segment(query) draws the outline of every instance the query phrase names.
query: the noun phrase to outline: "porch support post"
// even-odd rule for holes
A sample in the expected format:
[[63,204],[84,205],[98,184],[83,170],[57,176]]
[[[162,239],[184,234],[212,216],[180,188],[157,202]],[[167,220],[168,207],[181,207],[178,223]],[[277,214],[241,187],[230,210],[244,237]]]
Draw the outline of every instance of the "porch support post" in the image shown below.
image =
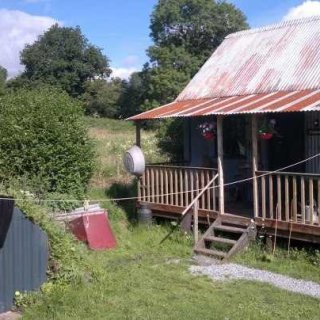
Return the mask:
[[137,121],[135,122],[136,130],[136,145],[139,147],[141,147],[141,125],[139,121]]
[[217,161],[218,165],[219,183],[219,214],[224,214],[225,205],[224,204],[224,185],[223,164],[223,116],[219,115],[217,117]]
[[258,145],[257,134],[258,130],[257,125],[257,117],[256,115],[252,115],[252,166],[253,186],[253,199],[254,213],[254,217],[258,217],[259,204],[258,203],[258,184],[257,177],[256,173],[258,169]]

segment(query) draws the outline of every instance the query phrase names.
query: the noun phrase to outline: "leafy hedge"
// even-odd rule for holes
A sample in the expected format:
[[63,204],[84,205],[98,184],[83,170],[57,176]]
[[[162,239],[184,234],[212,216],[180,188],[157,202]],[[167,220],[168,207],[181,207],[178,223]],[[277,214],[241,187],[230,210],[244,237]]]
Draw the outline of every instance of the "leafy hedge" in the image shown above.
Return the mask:
[[1,181],[9,181],[13,179],[18,179],[33,185],[33,191],[41,193],[53,192],[73,194],[78,196],[83,193],[93,171],[93,149],[91,143],[88,139],[83,117],[83,111],[80,104],[65,93],[49,86],[32,90],[21,89],[7,94],[0,98],[0,177]]

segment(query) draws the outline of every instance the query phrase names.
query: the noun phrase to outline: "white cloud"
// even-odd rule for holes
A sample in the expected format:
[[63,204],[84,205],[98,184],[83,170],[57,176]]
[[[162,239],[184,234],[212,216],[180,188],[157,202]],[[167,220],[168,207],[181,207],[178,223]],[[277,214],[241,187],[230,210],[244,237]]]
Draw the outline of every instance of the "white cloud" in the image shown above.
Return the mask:
[[41,34],[57,21],[51,17],[41,16],[34,16],[21,11],[17,11],[4,9],[0,9],[0,42],[1,46],[0,55],[0,65],[4,67],[8,70],[9,77],[13,77],[23,71],[23,66],[20,65],[20,52],[26,44],[30,44],[34,42],[40,34]]
[[134,72],[138,71],[138,68],[134,67],[124,68],[125,67],[122,67],[118,68],[110,68],[112,69],[112,73],[111,76],[114,77],[118,77],[122,79],[129,79],[130,75]]
[[288,13],[284,16],[283,20],[289,20],[296,19],[313,16],[320,15],[320,1],[315,1],[307,0],[302,3],[302,4],[297,6],[290,9],[289,9]]

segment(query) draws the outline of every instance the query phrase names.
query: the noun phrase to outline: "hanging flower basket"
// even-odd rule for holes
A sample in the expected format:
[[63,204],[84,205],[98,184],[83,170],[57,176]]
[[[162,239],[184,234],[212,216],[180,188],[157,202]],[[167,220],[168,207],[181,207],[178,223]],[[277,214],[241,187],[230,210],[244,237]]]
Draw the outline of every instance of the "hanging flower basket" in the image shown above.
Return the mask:
[[259,132],[259,137],[263,140],[270,140],[273,136],[273,134],[269,132]]
[[214,139],[216,135],[216,124],[213,122],[205,122],[201,124],[200,124],[198,128],[199,129],[202,136],[205,140],[209,141]]
[[212,132],[207,132],[203,134],[204,139],[208,141],[213,140],[215,138],[215,134]]
[[267,122],[265,119],[264,122],[261,128],[259,129],[258,134],[260,138],[260,139],[265,140],[270,140],[276,132],[274,128],[276,123],[277,122],[273,119],[272,119]]

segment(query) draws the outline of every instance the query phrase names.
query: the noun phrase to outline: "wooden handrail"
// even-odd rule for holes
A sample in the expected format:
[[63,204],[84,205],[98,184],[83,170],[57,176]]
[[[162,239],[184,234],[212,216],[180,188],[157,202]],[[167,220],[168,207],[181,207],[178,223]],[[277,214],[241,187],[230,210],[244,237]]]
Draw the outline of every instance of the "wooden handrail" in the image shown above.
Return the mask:
[[256,173],[258,176],[259,178],[259,175],[279,175],[286,176],[284,175],[291,176],[296,176],[311,177],[320,178],[320,174],[311,173],[307,173],[289,172],[284,172],[280,171],[276,172],[272,171],[264,171],[258,170],[260,171],[256,171]]
[[182,217],[183,216],[191,209],[195,202],[199,200],[199,199],[210,186],[218,177],[218,174],[216,174],[202,190],[197,195],[186,208],[182,213]]
[[187,169],[202,170],[206,170],[217,171],[217,168],[198,167],[182,166],[163,165],[154,164],[147,164],[146,167],[165,168],[183,169]]

